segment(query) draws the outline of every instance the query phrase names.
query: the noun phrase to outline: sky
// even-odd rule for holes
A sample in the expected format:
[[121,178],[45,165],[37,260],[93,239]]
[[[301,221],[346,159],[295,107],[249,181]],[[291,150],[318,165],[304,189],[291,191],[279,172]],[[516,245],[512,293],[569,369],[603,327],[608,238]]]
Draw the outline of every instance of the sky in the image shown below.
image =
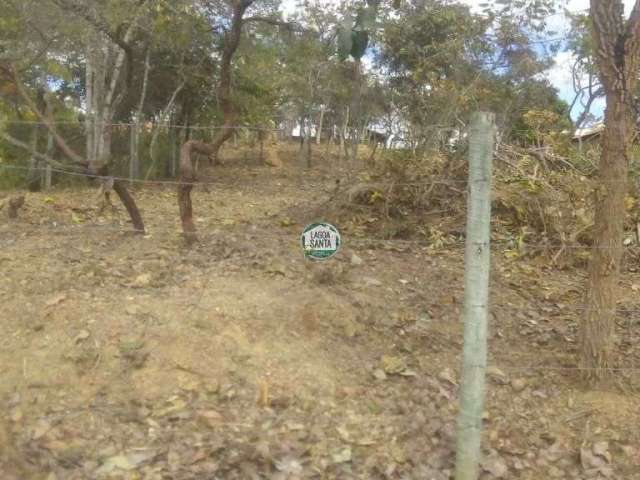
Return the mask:
[[[574,97],[572,82],[571,68],[573,61],[573,57],[570,52],[561,50],[556,54],[553,65],[545,74],[552,85],[558,90],[560,97],[569,103],[571,103]],[[567,33],[570,27],[567,17],[560,12],[549,19],[550,28],[557,33],[559,37]],[[589,0],[568,0],[565,7],[572,12],[584,12],[588,10],[589,6]],[[282,9],[285,14],[295,11],[296,7],[296,0],[282,0]],[[594,102],[591,110],[594,115],[601,116],[604,109],[604,101]],[[459,0],[463,3],[470,5],[472,9],[476,8],[480,10],[479,4],[483,3],[487,0]],[[635,0],[624,0],[625,8],[628,16]],[[574,120],[580,114],[581,110],[578,104],[572,113]],[[341,0],[324,0],[328,3],[337,4]]]

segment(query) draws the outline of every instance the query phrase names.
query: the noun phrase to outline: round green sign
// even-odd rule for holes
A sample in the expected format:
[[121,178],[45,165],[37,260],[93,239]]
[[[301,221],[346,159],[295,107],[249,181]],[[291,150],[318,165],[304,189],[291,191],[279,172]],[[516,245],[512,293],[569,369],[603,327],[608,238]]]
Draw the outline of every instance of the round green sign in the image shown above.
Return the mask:
[[335,226],[327,223],[315,223],[307,226],[304,230],[301,236],[301,244],[306,258],[321,260],[331,258],[339,249],[341,244],[341,240],[339,232]]

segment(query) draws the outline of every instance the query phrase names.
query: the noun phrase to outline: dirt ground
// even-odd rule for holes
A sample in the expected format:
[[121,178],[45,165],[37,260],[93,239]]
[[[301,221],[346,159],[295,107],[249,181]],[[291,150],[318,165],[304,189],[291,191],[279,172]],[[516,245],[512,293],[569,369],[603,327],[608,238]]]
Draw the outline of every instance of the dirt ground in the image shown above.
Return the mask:
[[[0,432],[0,476],[1,480],[148,479],[449,479],[453,473],[457,389],[462,343],[460,320],[463,278],[463,242],[447,246],[385,241],[351,235],[358,218],[319,218],[318,212],[333,194],[336,179],[318,168],[303,173],[293,164],[280,169],[227,163],[208,177],[216,184],[196,188],[193,201],[201,240],[189,248],[181,240],[175,191],[171,185],[143,186],[134,190],[149,230],[144,237],[131,234],[122,206],[99,215],[95,188],[60,189],[28,195],[17,220],[0,219],[0,361],[2,417]],[[549,254],[515,259],[496,246],[493,258],[491,331],[482,479],[640,479],[640,359],[637,354],[640,326],[640,276],[630,262],[625,271],[619,330],[621,355],[615,386],[605,392],[584,390],[575,369],[576,334],[584,271],[550,267]],[[328,220],[340,227],[345,246],[328,262],[305,262],[298,241],[304,225],[317,220]]]

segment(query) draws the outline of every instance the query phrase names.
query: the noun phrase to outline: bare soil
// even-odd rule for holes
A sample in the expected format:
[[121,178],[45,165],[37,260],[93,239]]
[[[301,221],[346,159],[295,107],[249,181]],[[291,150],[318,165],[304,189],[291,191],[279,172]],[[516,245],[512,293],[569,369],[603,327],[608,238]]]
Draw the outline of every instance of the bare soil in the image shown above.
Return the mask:
[[[347,214],[339,218],[322,218],[323,204],[329,213],[336,180],[320,168],[303,172],[292,164],[279,169],[229,162],[208,174],[212,185],[195,189],[193,197],[200,240],[187,248],[180,235],[175,188],[169,185],[145,186],[133,190],[149,230],[147,236],[133,235],[121,205],[99,214],[95,188],[59,189],[27,196],[17,219],[0,219],[0,372],[1,378],[0,479],[48,479],[449,479],[453,472],[457,388],[462,344],[461,311],[463,276],[463,242],[443,246],[355,237],[358,221],[376,222]],[[625,272],[620,317],[620,369],[608,391],[590,391],[581,385],[575,359],[584,272],[575,268],[557,269],[550,266],[551,253],[527,258],[513,258],[496,246],[493,258],[491,336],[485,428],[483,478],[532,479],[640,479],[640,370],[637,352],[640,276],[630,264]],[[341,228],[345,247],[328,262],[306,262],[297,242],[304,225],[326,219]]]

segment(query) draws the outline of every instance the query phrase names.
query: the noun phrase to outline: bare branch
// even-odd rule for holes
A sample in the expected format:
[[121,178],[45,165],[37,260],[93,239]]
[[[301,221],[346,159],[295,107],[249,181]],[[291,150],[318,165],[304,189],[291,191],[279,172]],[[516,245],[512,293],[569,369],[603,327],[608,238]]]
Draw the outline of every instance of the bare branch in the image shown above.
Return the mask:
[[604,89],[600,86],[596,91],[591,93],[589,96],[582,112],[578,118],[575,123],[576,128],[581,128],[582,124],[586,120],[590,113],[591,107],[594,101],[598,98],[604,96]]
[[80,3],[76,3],[71,0],[52,0],[60,9],[68,11],[85,20],[110,39],[114,43],[127,52],[131,50],[130,45],[123,41],[121,37],[116,32],[112,31],[106,20],[97,10],[91,10],[88,4]]
[[34,156],[44,161],[53,167],[61,170],[79,172],[84,172],[84,169],[74,165],[63,164],[46,155],[35,150],[32,147],[18,139],[3,131],[0,131],[0,137],[7,141],[9,143],[20,148],[24,149]]
[[46,115],[42,113],[25,89],[14,67],[10,66],[9,68],[3,68],[13,81],[20,95],[27,105],[51,133],[58,146],[67,157],[74,163],[81,166],[87,166],[88,162],[75,152],[60,135],[57,131],[52,122]]
[[[626,26],[626,35],[628,39],[633,38],[638,38],[640,35],[640,0],[636,0],[636,1],[632,10]],[[636,41],[632,43],[636,55],[640,44]]]
[[282,27],[292,31],[295,30],[301,31],[303,30],[302,26],[294,22],[287,22],[275,17],[255,16],[251,16],[253,17],[248,17],[243,20],[244,23],[255,22],[265,23],[270,25]]
[[[83,19],[108,38],[125,52],[127,67],[127,86],[131,85],[133,68],[134,52],[130,43],[130,38],[131,26],[127,29],[127,33],[121,37],[121,31],[123,30],[124,24],[119,25],[114,33],[106,20],[98,10],[92,9],[86,4],[76,3],[72,0],[51,0],[60,8],[71,12]],[[146,0],[139,0],[137,6],[140,7],[144,4]],[[139,16],[135,15],[133,23],[137,22]]]

